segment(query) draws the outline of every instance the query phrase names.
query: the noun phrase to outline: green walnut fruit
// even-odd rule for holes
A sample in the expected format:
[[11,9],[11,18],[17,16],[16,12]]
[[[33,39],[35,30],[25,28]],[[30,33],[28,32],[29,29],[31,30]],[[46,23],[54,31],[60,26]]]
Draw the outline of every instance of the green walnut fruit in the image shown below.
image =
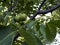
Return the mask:
[[27,15],[23,13],[22,15],[21,13],[16,16],[15,17],[15,21],[19,22],[20,21],[25,21],[27,17]]

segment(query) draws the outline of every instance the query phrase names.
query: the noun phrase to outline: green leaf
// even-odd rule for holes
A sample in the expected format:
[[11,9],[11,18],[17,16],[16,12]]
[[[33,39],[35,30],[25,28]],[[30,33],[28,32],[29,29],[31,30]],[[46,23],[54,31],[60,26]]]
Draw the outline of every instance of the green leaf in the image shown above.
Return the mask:
[[36,27],[37,32],[40,28],[40,24],[39,26],[40,22],[36,22],[35,27],[36,25]]
[[15,31],[12,30],[10,26],[6,26],[0,25],[0,45],[11,45],[14,37],[15,35]]
[[54,24],[52,25],[56,25],[55,26],[60,28],[60,20],[52,20],[48,23]]
[[53,24],[49,23],[47,23],[46,26],[46,31],[45,29],[46,35],[46,37],[48,42],[52,42],[55,38],[56,34],[57,31],[55,26]]
[[38,44],[35,37],[33,36],[34,35],[24,29],[20,29],[19,32],[19,34],[23,36],[28,44],[29,45],[38,45]]
[[37,41],[38,45],[43,45],[41,41],[38,37],[35,36],[35,37]]
[[41,24],[40,27],[40,31],[43,37],[46,38],[45,26],[46,25]]
[[31,30],[31,28],[36,22],[37,21],[32,21],[28,24],[28,28],[30,28]]

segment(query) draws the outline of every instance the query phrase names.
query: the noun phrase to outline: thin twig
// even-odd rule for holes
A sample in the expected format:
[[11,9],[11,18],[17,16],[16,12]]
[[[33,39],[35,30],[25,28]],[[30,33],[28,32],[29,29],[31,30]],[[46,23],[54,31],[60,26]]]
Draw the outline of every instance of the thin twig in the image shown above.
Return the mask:
[[37,16],[37,15],[41,8],[45,2],[47,0],[43,0],[41,4],[38,8],[37,12],[29,19],[32,20]]
[[43,0],[40,6],[38,7],[38,11],[39,11],[45,2],[47,0]]
[[58,4],[54,7],[51,8],[47,10],[42,11],[44,10],[40,10],[34,15],[29,19],[33,20],[38,14],[45,14],[53,11],[60,7],[60,3]]
[[38,14],[45,14],[53,11],[60,7],[60,4],[55,5],[57,6],[51,8],[47,10],[42,11],[41,9]]

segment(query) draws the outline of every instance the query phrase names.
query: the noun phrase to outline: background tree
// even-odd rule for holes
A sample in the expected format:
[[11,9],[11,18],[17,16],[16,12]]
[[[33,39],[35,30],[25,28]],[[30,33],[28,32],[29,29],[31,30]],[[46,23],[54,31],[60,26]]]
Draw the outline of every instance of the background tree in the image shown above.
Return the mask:
[[[57,31],[59,31],[60,27],[60,7],[59,9],[60,5],[60,1],[58,0],[59,1],[55,0],[0,0],[0,45],[46,45],[46,43],[51,43],[55,38]],[[35,17],[40,16],[37,18]],[[28,18],[30,19],[27,19]]]

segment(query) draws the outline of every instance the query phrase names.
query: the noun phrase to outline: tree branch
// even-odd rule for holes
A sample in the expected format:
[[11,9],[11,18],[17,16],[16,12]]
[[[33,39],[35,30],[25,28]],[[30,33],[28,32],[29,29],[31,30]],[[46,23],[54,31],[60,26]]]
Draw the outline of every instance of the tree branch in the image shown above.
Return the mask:
[[47,0],[43,0],[41,4],[38,8],[37,12],[29,19],[32,20],[37,16],[37,15],[41,8],[45,2]]
[[53,11],[60,7],[60,4],[58,4],[54,7],[53,7],[50,9],[42,11],[41,9],[38,13],[39,14],[45,14]]
[[45,14],[53,11],[60,7],[60,3],[58,4],[54,7],[51,8],[47,10],[42,11],[44,10],[40,10],[29,19],[32,20],[39,14]]
[[43,0],[40,6],[38,7],[38,11],[39,11],[45,2],[47,0]]

